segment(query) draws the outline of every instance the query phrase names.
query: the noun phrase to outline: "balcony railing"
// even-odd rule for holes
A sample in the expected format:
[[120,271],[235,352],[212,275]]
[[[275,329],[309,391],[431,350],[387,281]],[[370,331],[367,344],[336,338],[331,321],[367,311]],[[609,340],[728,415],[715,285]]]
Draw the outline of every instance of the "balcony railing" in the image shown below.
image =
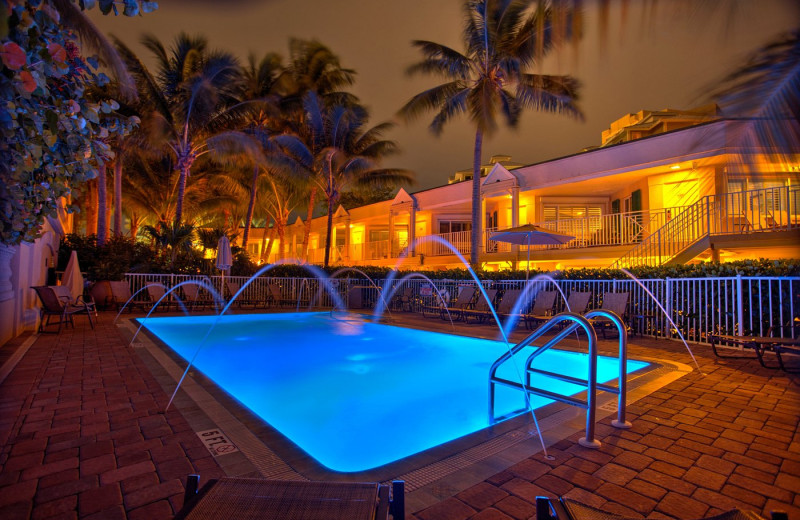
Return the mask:
[[625,267],[664,265],[696,243],[709,236],[738,235],[760,232],[780,231],[800,228],[800,189],[786,186],[707,196],[685,209],[680,215],[666,223],[616,262],[614,266]]

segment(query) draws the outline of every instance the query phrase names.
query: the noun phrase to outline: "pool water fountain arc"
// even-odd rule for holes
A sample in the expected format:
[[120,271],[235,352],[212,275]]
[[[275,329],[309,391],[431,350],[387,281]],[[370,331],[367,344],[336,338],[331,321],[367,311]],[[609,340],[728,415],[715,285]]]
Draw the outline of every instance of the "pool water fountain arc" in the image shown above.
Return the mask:
[[[343,273],[350,272],[355,272],[363,276],[368,280],[372,287],[376,289],[379,294],[379,298],[376,302],[376,308],[384,308],[389,311],[387,300],[383,296],[383,292],[378,284],[377,285],[373,279],[363,271],[357,268],[353,267],[345,267],[340,269],[339,269],[330,275],[330,279],[336,279],[338,275]],[[381,307],[381,303],[383,303],[383,307]]]
[[[440,291],[429,277],[421,273],[411,273],[404,276],[390,289],[390,284],[387,283],[384,287],[383,291],[390,290],[388,295],[382,301],[390,301],[398,289],[407,281],[414,278],[420,278],[426,280],[431,285],[448,316],[452,328],[455,332],[455,326],[449,310],[447,307],[447,302]],[[373,318],[373,322],[379,322],[381,314],[376,306],[376,311]]]
[[624,273],[642,288],[652,299],[659,308],[670,323],[674,327],[691,357],[699,373],[704,376],[706,375],[701,369],[692,351],[676,323],[672,319],[667,311],[654,295],[642,282],[626,269],[622,268],[620,270]]
[[523,305],[530,298],[535,298],[539,291],[538,284],[544,281],[548,281],[553,284],[564,300],[567,312],[572,311],[569,307],[568,301],[564,292],[553,277],[545,273],[541,273],[536,275],[525,283],[524,289],[520,294],[505,325],[505,332],[507,336],[515,327]]
[[[504,329],[500,319],[485,289],[474,271],[463,256],[453,244],[439,236],[435,235],[427,235],[416,240],[415,244],[423,243],[427,241],[434,241],[450,249],[466,268],[475,282],[490,310],[499,329],[507,350],[511,352],[511,346],[508,340],[508,335]],[[531,405],[529,396],[526,392],[522,392],[525,398],[527,408],[532,416],[542,448],[544,459],[553,461],[553,457],[548,454],[544,439],[534,409]],[[388,287],[391,283],[396,275],[398,266],[405,260],[408,248],[398,260],[386,282]],[[522,373],[517,365],[512,358],[512,363],[517,373],[518,377],[521,383],[523,379]]]
[[[212,296],[219,297],[219,295],[214,287],[203,280],[187,280],[177,284],[164,292],[166,293],[160,297],[151,308],[146,315],[141,321],[136,331],[130,341],[128,346],[130,347],[135,340],[144,324],[144,322],[154,311],[162,301],[174,293],[181,305],[184,314],[188,314],[188,311],[178,295],[177,290],[184,285],[193,284],[209,291]],[[161,284],[149,284],[143,288],[143,289],[150,285],[159,285],[164,286]],[[136,294],[142,290],[141,288]]]
[[[218,323],[220,318],[224,315],[237,298],[253,281],[264,273],[279,265],[292,262],[284,260],[271,264],[267,265],[261,268],[245,282],[222,310],[215,318],[202,340],[200,341],[194,354],[188,364],[169,400],[163,411],[165,412],[169,409],[182,383],[188,374],[194,362],[205,344],[207,339]],[[334,301],[334,310],[338,307],[344,308],[342,300],[330,284],[330,280],[320,268],[307,264],[298,264],[316,276],[319,280],[322,287],[326,288]]]

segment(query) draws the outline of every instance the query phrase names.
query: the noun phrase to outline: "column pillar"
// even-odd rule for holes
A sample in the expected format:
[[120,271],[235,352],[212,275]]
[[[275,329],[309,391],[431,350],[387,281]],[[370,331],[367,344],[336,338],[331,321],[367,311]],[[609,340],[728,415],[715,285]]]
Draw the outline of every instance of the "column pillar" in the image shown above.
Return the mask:
[[[511,189],[511,227],[515,227],[519,226],[519,187],[514,185]],[[520,245],[512,244],[512,252],[515,259],[515,263],[514,268],[518,267]]]
[[394,210],[389,210],[389,216],[388,227],[389,225],[388,234],[388,250],[389,258],[393,258],[395,257],[393,248],[394,244],[393,238],[394,236]]

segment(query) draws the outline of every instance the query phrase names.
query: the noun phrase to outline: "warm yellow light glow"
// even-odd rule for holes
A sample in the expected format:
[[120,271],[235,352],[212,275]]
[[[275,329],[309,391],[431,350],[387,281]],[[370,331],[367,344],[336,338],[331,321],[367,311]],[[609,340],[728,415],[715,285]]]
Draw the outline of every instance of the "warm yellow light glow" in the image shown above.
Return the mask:
[[681,168],[680,165],[672,165],[670,168],[670,169],[675,170],[677,170]]

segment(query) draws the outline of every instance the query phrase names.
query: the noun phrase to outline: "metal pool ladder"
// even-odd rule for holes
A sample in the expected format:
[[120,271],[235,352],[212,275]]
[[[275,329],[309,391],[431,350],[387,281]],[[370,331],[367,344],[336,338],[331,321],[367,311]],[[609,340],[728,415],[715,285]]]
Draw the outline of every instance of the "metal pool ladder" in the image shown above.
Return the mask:
[[[612,425],[618,428],[630,428],[631,423],[627,422],[625,414],[627,383],[626,379],[627,365],[627,330],[619,315],[607,310],[597,309],[581,315],[574,313],[563,313],[556,315],[517,344],[512,347],[492,364],[489,375],[489,417],[492,424],[500,420],[527,410],[521,409],[501,417],[495,416],[495,390],[497,384],[521,390],[527,394],[532,394],[586,409],[586,436],[578,441],[580,445],[591,448],[599,448],[601,443],[594,438],[596,407],[596,393],[597,389],[618,395],[617,419],[612,421]],[[583,379],[534,368],[533,363],[536,358],[579,328],[587,333],[589,354],[588,379]],[[594,318],[606,318],[616,325],[619,333],[619,373],[617,386],[597,383],[597,335],[589,319]],[[567,326],[528,356],[525,365],[524,384],[499,377],[496,373],[498,368],[516,354],[555,327],[565,322],[569,322]],[[531,377],[534,373],[576,384],[588,386],[586,400],[531,386]]]

